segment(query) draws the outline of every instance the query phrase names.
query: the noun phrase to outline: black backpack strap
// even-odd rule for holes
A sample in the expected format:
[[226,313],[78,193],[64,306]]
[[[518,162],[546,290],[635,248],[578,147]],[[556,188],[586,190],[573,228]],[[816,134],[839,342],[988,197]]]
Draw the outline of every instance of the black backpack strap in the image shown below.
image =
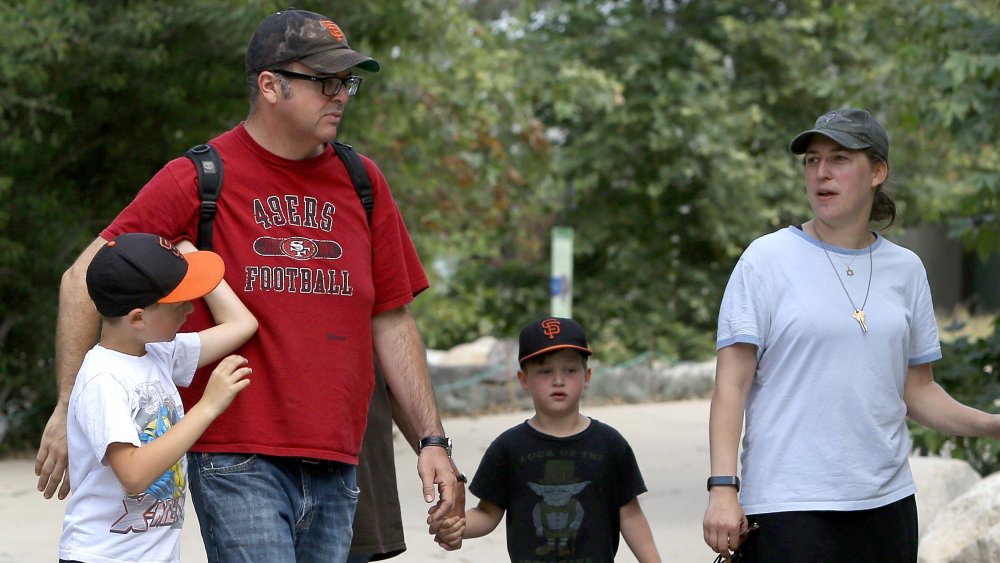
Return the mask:
[[201,201],[197,247],[206,250],[213,250],[213,224],[217,209],[217,201],[221,193],[223,178],[223,168],[221,159],[217,151],[209,144],[200,144],[189,149],[185,154],[194,163],[198,176],[199,193]]
[[350,145],[337,141],[333,141],[333,147],[338,156],[344,164],[351,178],[359,198],[365,210],[370,225],[374,201],[373,191],[370,178],[362,160],[355,150]]

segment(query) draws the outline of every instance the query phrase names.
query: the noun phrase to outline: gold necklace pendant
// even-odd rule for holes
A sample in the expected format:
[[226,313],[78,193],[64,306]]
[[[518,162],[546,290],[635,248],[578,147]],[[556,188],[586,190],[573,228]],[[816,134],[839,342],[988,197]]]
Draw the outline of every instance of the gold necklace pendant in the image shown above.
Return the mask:
[[[868,246],[868,252],[870,264],[868,283],[863,303],[860,308],[856,306],[850,293],[840,276],[839,271],[834,264],[826,245],[816,231],[816,238],[820,243],[823,250],[846,296],[854,309],[854,313],[850,316],[857,321],[864,335],[869,331],[866,324],[864,309],[870,293],[873,271],[873,262],[872,249],[874,242]],[[855,275],[850,266],[852,264],[844,263],[838,255],[838,259],[846,266],[846,272],[849,277]]]
[[852,316],[859,324],[864,334],[868,331],[865,321],[865,314],[863,310],[857,309]]

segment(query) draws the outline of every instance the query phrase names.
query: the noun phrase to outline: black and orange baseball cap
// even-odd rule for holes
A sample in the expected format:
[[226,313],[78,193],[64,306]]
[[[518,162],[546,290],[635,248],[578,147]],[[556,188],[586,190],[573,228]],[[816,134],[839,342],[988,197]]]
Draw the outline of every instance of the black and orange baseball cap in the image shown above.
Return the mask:
[[572,319],[556,317],[544,317],[525,326],[520,333],[518,363],[522,363],[531,358],[549,352],[564,348],[575,349],[588,356],[593,353],[588,346],[585,332],[581,325]]
[[299,62],[318,72],[326,74],[336,74],[355,67],[371,72],[379,72],[380,64],[372,58],[351,49],[344,31],[329,18],[314,12],[290,8],[272,14],[260,23],[248,43],[245,62],[247,75],[280,67],[293,62]]
[[212,251],[199,251],[182,254],[166,238],[146,233],[127,233],[119,236],[106,244],[97,252],[88,268],[86,278],[88,291],[100,314],[109,317],[120,317],[137,308],[143,308],[155,303],[174,303],[188,301],[204,296],[214,290],[223,278],[224,264],[220,256]]

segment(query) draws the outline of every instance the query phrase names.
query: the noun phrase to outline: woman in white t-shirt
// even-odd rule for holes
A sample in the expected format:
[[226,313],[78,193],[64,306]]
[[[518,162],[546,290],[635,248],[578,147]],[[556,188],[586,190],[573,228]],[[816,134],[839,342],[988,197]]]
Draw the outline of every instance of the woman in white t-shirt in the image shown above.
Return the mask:
[[[889,142],[883,127],[865,110],[843,109],[828,112],[790,142],[789,151],[802,157],[806,191],[814,216],[802,225],[788,227],[753,241],[736,264],[721,304],[717,340],[717,368],[710,423],[711,473],[708,483],[710,495],[703,526],[706,543],[724,557],[741,545],[741,561],[777,563],[788,561],[837,562],[916,561],[918,533],[914,483],[907,460],[910,444],[905,416],[939,430],[955,434],[1000,437],[1000,417],[959,404],[934,382],[930,363],[942,357],[926,271],[916,255],[871,231],[870,222],[894,222],[896,205],[885,187],[889,176]],[[740,480],[736,470],[741,431],[743,435]]]

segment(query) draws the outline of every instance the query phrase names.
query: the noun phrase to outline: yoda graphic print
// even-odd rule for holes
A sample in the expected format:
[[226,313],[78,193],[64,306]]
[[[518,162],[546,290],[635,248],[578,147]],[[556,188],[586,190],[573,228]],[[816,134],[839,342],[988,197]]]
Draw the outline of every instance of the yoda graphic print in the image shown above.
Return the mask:
[[583,506],[574,496],[589,485],[590,481],[580,481],[575,474],[575,463],[571,460],[554,460],[546,462],[543,479],[536,483],[529,483],[529,487],[542,498],[535,506],[532,514],[537,536],[545,538],[546,544],[536,549],[536,554],[544,556],[557,551],[560,556],[571,555],[585,514]]

